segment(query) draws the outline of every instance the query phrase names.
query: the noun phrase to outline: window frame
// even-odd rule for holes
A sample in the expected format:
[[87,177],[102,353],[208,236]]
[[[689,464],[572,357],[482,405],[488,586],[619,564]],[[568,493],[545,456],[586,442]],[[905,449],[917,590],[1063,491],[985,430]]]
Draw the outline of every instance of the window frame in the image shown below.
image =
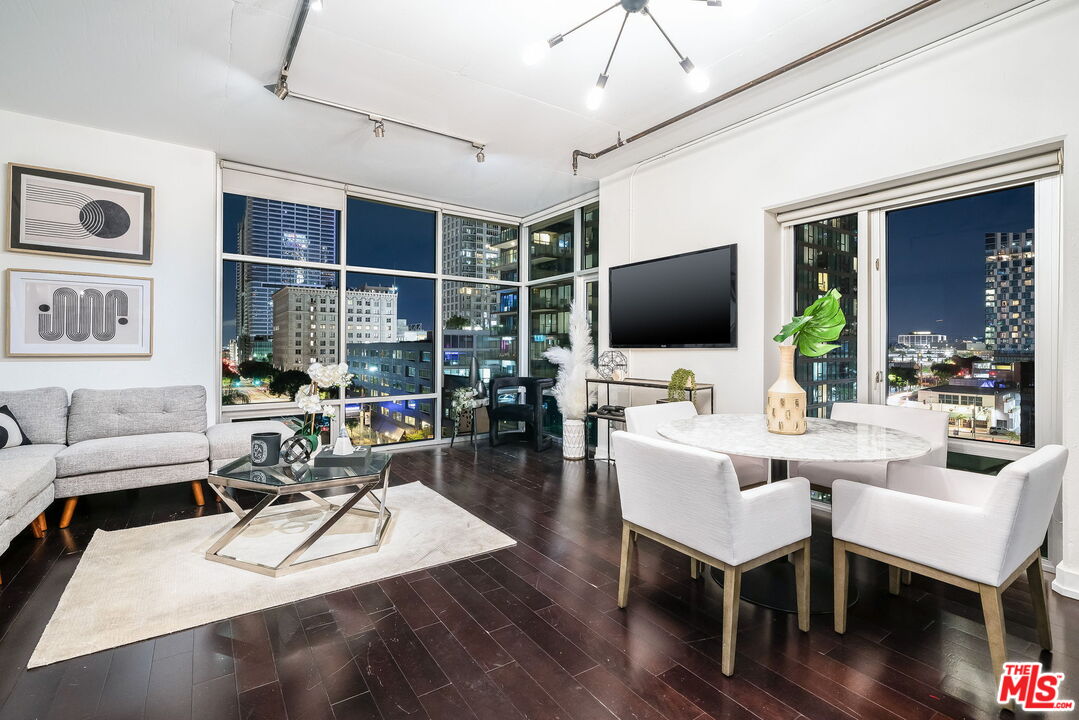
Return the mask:
[[[362,398],[346,398],[343,389],[325,402],[338,408],[333,428],[335,434],[344,416],[345,406],[387,402],[430,401],[433,407],[431,439],[383,445],[379,447],[418,447],[448,443],[450,439],[441,437],[444,349],[443,291],[445,281],[518,289],[518,319],[517,358],[519,372],[528,370],[528,342],[531,319],[528,307],[530,285],[568,277],[574,278],[574,297],[584,292],[583,277],[598,277],[598,268],[581,271],[581,208],[599,202],[597,190],[531,216],[517,216],[481,210],[395,193],[322,180],[286,172],[254,167],[222,160],[218,169],[216,291],[215,314],[216,342],[214,360],[217,393],[215,398],[217,419],[221,422],[302,414],[294,401],[263,402],[256,405],[223,405],[220,398],[222,329],[223,320],[222,271],[225,262],[258,263],[337,272],[339,292],[344,297],[349,271],[389,277],[413,277],[433,280],[435,285],[434,324],[432,330],[434,387],[431,393]],[[225,193],[261,197],[340,210],[338,263],[321,263],[254,256],[224,252],[223,206]],[[348,264],[347,251],[349,198],[435,213],[434,272],[407,271]],[[443,272],[443,221],[445,215],[515,226],[518,230],[518,281],[466,277]],[[527,258],[528,226],[570,211],[574,213],[574,272],[532,282]],[[347,303],[338,302],[338,357],[347,358]]]

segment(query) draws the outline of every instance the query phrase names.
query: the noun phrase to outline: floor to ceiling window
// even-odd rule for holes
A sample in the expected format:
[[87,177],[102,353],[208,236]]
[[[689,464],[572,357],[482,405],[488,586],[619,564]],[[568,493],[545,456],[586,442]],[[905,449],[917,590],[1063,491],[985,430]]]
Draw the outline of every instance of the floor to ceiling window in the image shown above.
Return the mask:
[[[523,236],[520,219],[443,210],[437,204],[357,196],[341,189],[229,170],[226,175],[223,208],[221,284],[221,402],[224,419],[297,416],[294,393],[308,381],[306,370],[311,361],[346,362],[355,377],[348,388],[323,393],[324,402],[337,406],[337,418],[356,444],[391,444],[451,436],[450,398],[455,388],[501,376],[525,374],[553,375],[553,369],[539,354],[547,347],[566,340],[569,302],[598,258],[598,204],[570,210],[531,224]],[[528,237],[528,262],[522,267],[521,238]],[[521,311],[534,295],[531,316],[525,323]],[[561,426],[553,402],[549,406],[553,429]],[[487,427],[481,410],[480,432]]]
[[857,297],[858,263],[858,214],[850,214],[797,224],[793,227],[794,249],[794,313],[798,314],[831,289],[838,289],[842,296],[840,303],[847,318],[847,325],[836,343],[840,347],[821,357],[796,356],[796,378],[807,392],[807,415],[827,418],[833,403],[857,400]]

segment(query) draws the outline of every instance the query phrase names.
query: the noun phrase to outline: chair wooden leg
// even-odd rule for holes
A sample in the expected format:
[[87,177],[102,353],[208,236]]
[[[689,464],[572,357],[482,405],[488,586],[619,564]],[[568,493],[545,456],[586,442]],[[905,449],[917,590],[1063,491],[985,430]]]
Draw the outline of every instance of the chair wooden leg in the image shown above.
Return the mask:
[[71,521],[78,501],[78,497],[71,497],[66,499],[62,512],[59,524],[59,528],[63,529],[68,527]]
[[630,567],[635,545],[633,538],[631,538],[632,532],[628,526],[624,524],[622,536],[621,557],[617,603],[619,608],[625,608],[628,603],[630,576]]
[[1032,603],[1036,619],[1040,646],[1046,650],[1052,650],[1052,642],[1051,627],[1048,612],[1046,592],[1042,570],[1040,553],[1036,553],[1034,559],[1028,566],[1026,571],[1032,599]]
[[902,570],[900,575],[901,579],[901,583],[906,586],[911,585],[912,581],[912,575],[911,571],[907,570]]
[[835,632],[841,634],[845,633],[847,617],[848,580],[847,553],[844,540],[833,540],[834,577],[833,581],[834,601],[834,626]]
[[893,566],[888,566],[889,576],[889,594],[896,596],[900,594],[900,577],[901,573],[900,568]]
[[193,493],[195,504],[198,506],[204,506],[205,502],[203,490],[201,481],[196,480],[191,482],[191,486]]
[[796,553],[796,568],[795,566],[798,623],[799,629],[804,632],[808,632],[810,628],[810,538],[804,541],[802,549]]
[[723,598],[723,617],[721,663],[721,672],[726,676],[731,676],[734,670],[740,596],[741,570],[737,567],[726,567],[724,571]]
[[995,679],[998,683],[1006,660],[1006,649],[1004,619],[1000,588],[982,584],[979,588],[989,646],[992,667]]

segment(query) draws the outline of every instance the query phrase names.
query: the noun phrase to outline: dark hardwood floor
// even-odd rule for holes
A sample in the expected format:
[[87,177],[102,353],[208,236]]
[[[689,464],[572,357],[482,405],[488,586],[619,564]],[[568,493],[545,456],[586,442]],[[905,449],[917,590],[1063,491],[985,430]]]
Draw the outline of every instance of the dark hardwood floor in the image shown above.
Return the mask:
[[[85,498],[67,532],[55,529],[59,507],[49,511],[51,529],[43,541],[23,532],[0,559],[0,719],[303,719],[426,718],[473,719],[662,720],[843,718],[998,718],[979,603],[974,595],[919,577],[897,597],[888,596],[884,566],[856,558],[851,579],[861,593],[842,638],[831,630],[831,616],[814,616],[810,634],[798,633],[794,617],[741,603],[736,675],[727,679],[720,674],[721,589],[711,580],[691,582],[685,558],[642,538],[629,608],[616,609],[620,520],[616,475],[603,464],[562,463],[557,447],[539,455],[521,447],[473,450],[465,445],[399,452],[394,460],[394,483],[422,482],[518,540],[517,547],[27,671],[25,665],[93,533],[224,511],[220,505],[192,508],[188,488],[176,486]],[[1065,672],[1064,697],[1079,698],[1079,603],[1051,595],[1056,653],[1039,655],[1027,587],[1022,580],[1004,595],[1010,653]],[[827,559],[831,550],[827,515],[815,518],[814,555]]]

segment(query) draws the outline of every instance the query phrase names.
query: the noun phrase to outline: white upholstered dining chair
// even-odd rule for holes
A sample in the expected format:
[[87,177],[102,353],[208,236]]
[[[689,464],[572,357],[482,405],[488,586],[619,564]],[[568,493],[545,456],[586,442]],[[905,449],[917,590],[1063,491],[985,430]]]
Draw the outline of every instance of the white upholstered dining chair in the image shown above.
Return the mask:
[[[626,430],[631,433],[665,440],[657,431],[658,426],[671,422],[696,417],[698,413],[694,403],[687,401],[630,407],[625,408]],[[766,482],[768,478],[768,459],[729,455],[737,473],[741,488]]]
[[846,631],[847,553],[858,554],[890,564],[890,592],[899,594],[898,568],[937,579],[980,594],[992,662],[998,679],[1007,656],[1001,594],[1023,571],[1027,573],[1041,646],[1050,651],[1052,643],[1041,566],[1040,549],[1060,491],[1068,453],[1063,446],[1050,445],[1004,467],[996,477],[922,465],[907,461],[889,464],[886,489],[838,479],[832,486],[832,515],[834,546],[835,629],[839,634]]
[[620,430],[611,436],[618,459],[618,482],[623,520],[618,606],[623,609],[628,604],[631,569],[637,536],[644,536],[689,556],[696,577],[701,563],[723,570],[723,629],[721,670],[727,676],[733,674],[741,577],[743,572],[793,552],[795,562],[799,629],[809,630],[809,543],[811,527],[808,481],[801,478],[784,480],[742,491],[732,461],[725,455]]
[[[922,437],[930,443],[931,452],[911,462],[945,468],[947,459],[948,427],[949,413],[920,408],[891,406],[866,403],[834,403],[830,417],[835,420],[876,425],[906,432]],[[790,474],[806,477],[813,486],[830,487],[837,478],[885,487],[888,462],[848,463],[847,462],[790,462]]]

